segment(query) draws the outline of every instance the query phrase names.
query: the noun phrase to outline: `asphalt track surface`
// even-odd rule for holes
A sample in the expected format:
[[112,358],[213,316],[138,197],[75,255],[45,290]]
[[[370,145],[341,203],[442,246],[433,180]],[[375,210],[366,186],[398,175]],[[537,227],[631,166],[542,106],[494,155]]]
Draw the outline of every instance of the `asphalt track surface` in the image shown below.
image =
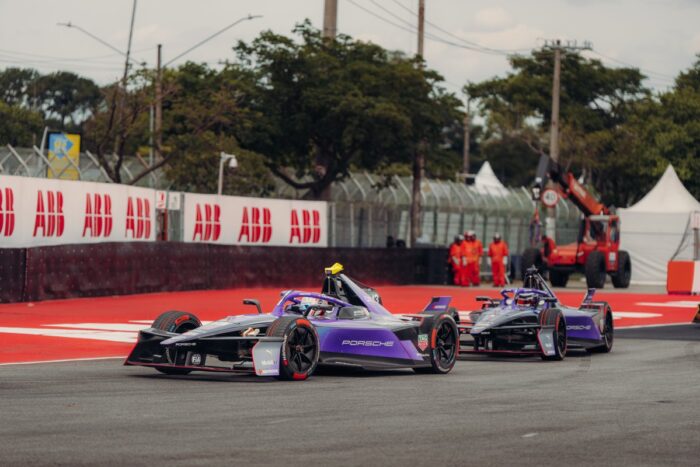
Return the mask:
[[688,325],[660,328],[620,330],[611,355],[570,354],[564,362],[544,362],[536,358],[463,357],[450,375],[415,375],[410,371],[370,372],[321,372],[307,381],[286,383],[264,378],[217,375],[165,376],[146,368],[123,367],[119,360],[0,366],[0,464],[9,465],[339,465],[698,465],[700,422],[700,326]]

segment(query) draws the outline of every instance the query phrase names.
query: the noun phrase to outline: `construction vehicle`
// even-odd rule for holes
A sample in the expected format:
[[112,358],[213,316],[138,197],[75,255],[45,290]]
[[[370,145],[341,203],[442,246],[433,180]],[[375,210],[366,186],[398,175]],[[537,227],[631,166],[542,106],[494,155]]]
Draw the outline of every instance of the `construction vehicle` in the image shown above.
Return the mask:
[[[583,272],[589,288],[603,288],[606,280],[606,276],[610,275],[614,288],[628,288],[631,277],[631,261],[628,252],[619,249],[620,241],[620,218],[615,215],[580,183],[571,172],[565,171],[547,155],[543,154],[539,160],[535,181],[532,187],[533,200],[540,202],[549,179],[553,182],[556,190],[561,197],[568,199],[583,213],[577,241],[566,245],[557,245],[551,239],[537,235],[531,241],[531,246],[522,255],[522,271],[534,266],[539,270],[547,270],[552,286],[565,287],[572,272]],[[535,210],[535,222],[538,221],[538,206]],[[537,248],[540,243],[545,245],[541,248]]]

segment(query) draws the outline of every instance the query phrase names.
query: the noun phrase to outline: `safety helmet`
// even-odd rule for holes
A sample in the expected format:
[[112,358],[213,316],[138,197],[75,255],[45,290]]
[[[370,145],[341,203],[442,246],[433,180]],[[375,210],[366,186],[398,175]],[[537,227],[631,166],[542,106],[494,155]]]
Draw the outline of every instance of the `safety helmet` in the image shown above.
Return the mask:
[[501,240],[501,234],[497,232],[498,233],[495,233],[493,238],[495,239],[493,240]]
[[455,235],[454,240],[456,242],[462,242],[464,239],[464,237],[465,236],[457,234],[459,235]]

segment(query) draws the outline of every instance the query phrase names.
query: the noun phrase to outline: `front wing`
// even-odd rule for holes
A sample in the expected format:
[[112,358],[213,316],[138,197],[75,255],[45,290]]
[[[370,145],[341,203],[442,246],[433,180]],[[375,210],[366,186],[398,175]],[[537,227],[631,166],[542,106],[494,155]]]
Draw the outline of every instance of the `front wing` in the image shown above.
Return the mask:
[[123,364],[128,365],[154,367],[165,371],[172,370],[205,371],[244,374],[255,374],[259,376],[279,376],[279,367],[283,337],[251,336],[217,336],[201,338],[193,341],[180,342],[166,346],[160,343],[178,334],[176,334],[150,328],[139,332],[137,343]]

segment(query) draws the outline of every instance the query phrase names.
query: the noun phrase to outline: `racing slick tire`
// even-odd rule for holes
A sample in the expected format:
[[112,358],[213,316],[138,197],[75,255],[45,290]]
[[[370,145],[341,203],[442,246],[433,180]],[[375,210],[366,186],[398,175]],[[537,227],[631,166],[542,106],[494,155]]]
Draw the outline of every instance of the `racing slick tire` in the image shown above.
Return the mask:
[[521,264],[521,277],[524,278],[526,272],[530,267],[534,266],[541,273],[545,268],[545,264],[544,259],[540,250],[536,248],[528,248],[523,252]]
[[604,344],[600,346],[594,347],[590,349],[590,352],[595,353],[608,353],[612,350],[614,337],[614,324],[612,311],[609,305],[606,305],[605,317],[605,321],[604,328],[601,334],[603,338]]
[[631,262],[629,254],[627,251],[622,250],[618,252],[618,265],[617,272],[611,275],[611,280],[615,288],[628,288],[631,280]]
[[[151,325],[152,328],[173,333],[180,334],[201,326],[201,321],[194,314],[181,311],[166,311],[157,317]],[[162,373],[170,375],[185,375],[190,373],[190,370],[178,368],[162,368],[156,367],[156,370]]]
[[585,265],[585,275],[588,288],[593,288],[600,289],[604,288],[606,277],[607,277],[605,256],[603,252],[599,251],[591,251],[587,259]]
[[555,269],[551,269],[549,272],[549,276],[551,284],[555,287],[566,287],[569,279],[569,273]]
[[546,361],[560,361],[564,359],[566,355],[567,345],[566,323],[562,311],[556,308],[551,308],[542,312],[540,319],[540,323],[542,327],[553,327],[554,329],[555,354],[550,356],[542,354],[541,358]]
[[307,379],[315,370],[318,364],[320,348],[318,335],[312,324],[305,317],[283,316],[272,323],[268,329],[267,336],[283,338],[279,372],[277,379],[298,381]]
[[459,342],[459,332],[454,318],[447,312],[439,315],[435,317],[432,323],[429,334],[430,355],[431,367],[413,368],[416,373],[448,374],[454,366],[458,354]]

